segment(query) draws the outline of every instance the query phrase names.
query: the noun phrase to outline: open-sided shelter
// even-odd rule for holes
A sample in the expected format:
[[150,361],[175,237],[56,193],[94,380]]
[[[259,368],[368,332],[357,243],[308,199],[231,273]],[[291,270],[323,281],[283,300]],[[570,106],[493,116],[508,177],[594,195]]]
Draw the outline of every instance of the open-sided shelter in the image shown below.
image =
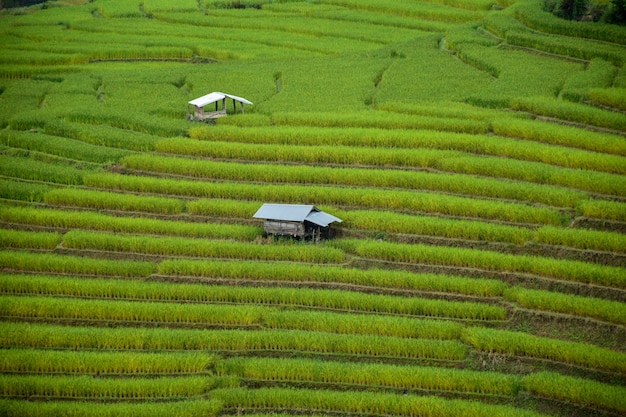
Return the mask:
[[342,220],[334,216],[324,212],[311,205],[277,204],[265,204],[254,214],[254,218],[265,219],[264,228],[266,233],[274,235],[286,235],[304,238],[311,237],[316,240],[320,239],[323,232],[326,236],[330,236],[330,225],[335,222],[341,223]]
[[[252,105],[253,103],[244,98],[220,92],[213,92],[188,102],[187,113],[188,119],[193,120],[203,120],[219,118],[227,115],[227,99],[231,99],[233,103],[233,111],[237,113],[237,103],[241,103],[241,112],[244,113],[244,104]],[[213,111],[209,110],[205,112],[205,108],[213,104],[215,104],[215,110]]]

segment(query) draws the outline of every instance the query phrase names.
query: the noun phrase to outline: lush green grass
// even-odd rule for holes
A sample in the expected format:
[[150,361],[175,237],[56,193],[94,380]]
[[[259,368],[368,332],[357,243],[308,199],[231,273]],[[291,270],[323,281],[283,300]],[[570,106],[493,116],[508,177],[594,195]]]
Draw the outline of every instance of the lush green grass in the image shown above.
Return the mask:
[[[547,409],[553,415],[610,415],[624,413],[624,303],[626,195],[625,38],[622,27],[601,23],[564,21],[542,9],[543,0],[286,0],[144,0],[67,0],[0,12],[0,282],[0,409],[7,415],[179,416],[281,415],[538,416]],[[334,226],[330,243],[267,238],[254,213],[264,203],[311,204],[344,220]],[[188,121],[188,101],[221,90],[253,101],[241,115],[227,102],[228,116],[209,124]]]

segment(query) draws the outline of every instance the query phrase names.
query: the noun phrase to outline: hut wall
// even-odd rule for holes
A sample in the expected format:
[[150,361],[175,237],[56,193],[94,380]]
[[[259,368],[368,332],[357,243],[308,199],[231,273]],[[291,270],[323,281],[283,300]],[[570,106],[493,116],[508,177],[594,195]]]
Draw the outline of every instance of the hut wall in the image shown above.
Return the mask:
[[264,224],[265,233],[279,235],[304,236],[305,234],[305,227],[303,223],[297,222],[282,221],[272,220],[266,220]]

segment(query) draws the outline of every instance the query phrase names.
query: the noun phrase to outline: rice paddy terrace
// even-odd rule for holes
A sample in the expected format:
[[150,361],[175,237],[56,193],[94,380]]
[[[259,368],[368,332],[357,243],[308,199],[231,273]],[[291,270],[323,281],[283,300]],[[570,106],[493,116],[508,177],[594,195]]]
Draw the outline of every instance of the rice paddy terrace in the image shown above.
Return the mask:
[[[543,11],[541,0],[319,0],[315,1],[143,0],[68,0],[0,13],[0,415],[194,416],[280,415],[383,416],[620,416],[626,410],[626,27],[565,21]],[[343,220],[333,239],[317,243],[268,238],[252,215],[265,202],[315,205]],[[215,90],[248,98],[255,105],[210,125],[186,120],[186,103]]]

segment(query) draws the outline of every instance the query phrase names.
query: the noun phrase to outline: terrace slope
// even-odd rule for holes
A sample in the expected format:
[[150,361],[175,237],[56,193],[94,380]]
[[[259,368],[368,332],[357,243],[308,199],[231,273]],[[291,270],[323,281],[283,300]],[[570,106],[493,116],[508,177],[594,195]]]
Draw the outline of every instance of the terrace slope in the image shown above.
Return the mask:
[[[617,416],[626,413],[626,28],[611,25],[562,21],[541,9],[542,0],[322,0],[316,1],[198,0],[56,0],[41,6],[0,12],[0,314],[0,412],[9,415],[196,415]],[[318,244],[267,237],[253,215],[264,202],[312,204],[343,219],[332,239]],[[186,121],[186,102],[212,91],[228,91],[256,103],[244,115],[228,116],[210,125]]]

